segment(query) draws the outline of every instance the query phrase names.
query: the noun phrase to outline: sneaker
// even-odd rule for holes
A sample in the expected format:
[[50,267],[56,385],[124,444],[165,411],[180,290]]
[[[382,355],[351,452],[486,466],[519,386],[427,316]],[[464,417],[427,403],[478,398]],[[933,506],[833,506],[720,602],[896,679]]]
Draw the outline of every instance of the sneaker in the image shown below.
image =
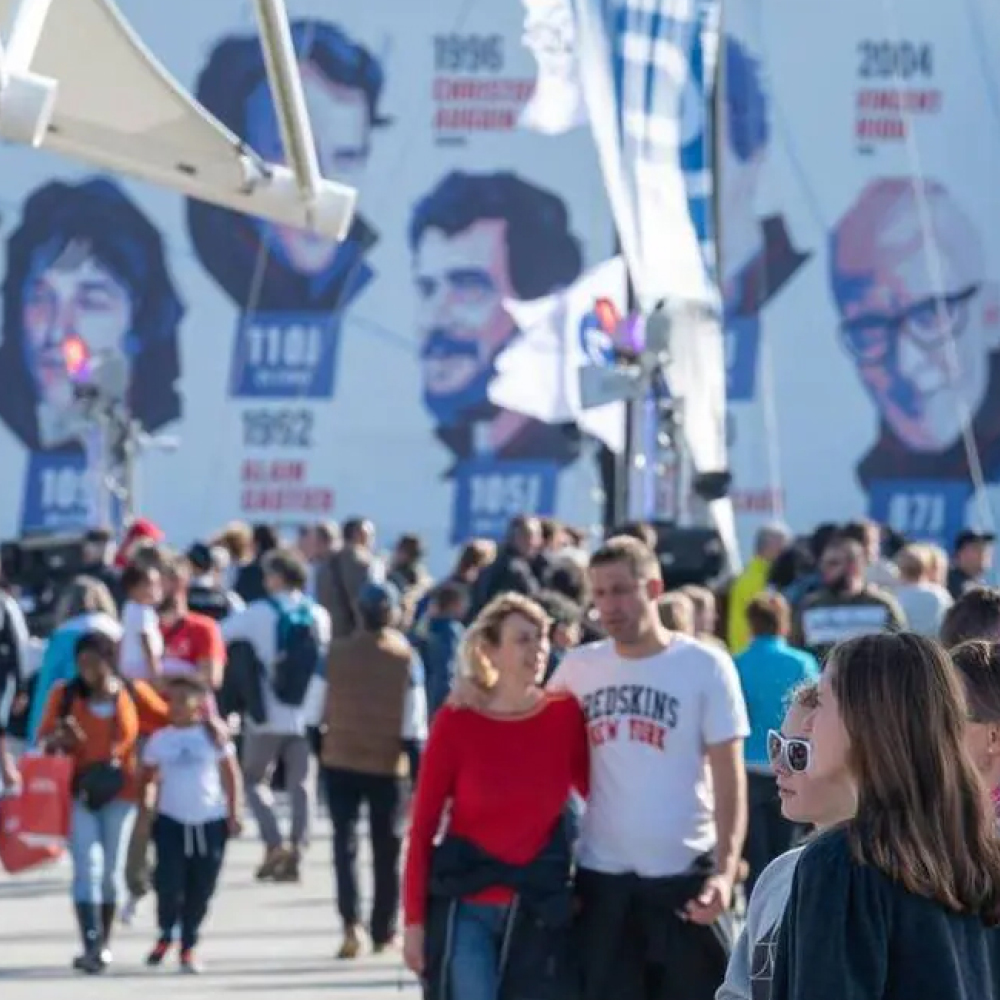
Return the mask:
[[129,896],[127,901],[120,914],[121,923],[125,926],[131,926],[136,918],[141,900],[135,896]]
[[182,974],[193,975],[200,974],[203,970],[202,964],[198,961],[193,949],[186,949],[181,952],[180,959],[180,970]]
[[161,966],[169,951],[172,943],[168,941],[158,941],[146,958],[146,966],[154,968]]
[[275,847],[267,850],[263,861],[255,873],[255,878],[259,881],[265,881],[273,879],[276,873],[283,865],[287,856],[286,850],[281,847]]
[[372,953],[376,955],[380,955],[392,950],[398,946],[398,938],[394,935],[387,939],[381,940],[373,940],[372,945]]
[[287,883],[297,883],[301,881],[300,860],[299,853],[288,851],[278,864],[275,869],[272,877],[274,882]]
[[361,951],[361,942],[360,937],[356,929],[349,928],[344,931],[344,938],[337,955],[337,960],[352,960],[358,957]]

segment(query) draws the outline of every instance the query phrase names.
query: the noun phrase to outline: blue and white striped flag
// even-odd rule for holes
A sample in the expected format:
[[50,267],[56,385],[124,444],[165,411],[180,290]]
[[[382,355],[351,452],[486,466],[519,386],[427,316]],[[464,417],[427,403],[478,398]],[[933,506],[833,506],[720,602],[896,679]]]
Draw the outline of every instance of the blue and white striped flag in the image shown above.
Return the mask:
[[577,21],[577,44],[580,79],[625,257],[640,305],[646,312],[662,301],[699,304],[718,309],[719,298],[714,275],[712,145],[709,111],[718,47],[719,0],[573,0]]
[[[719,45],[720,0],[573,0],[579,76],[622,248],[639,307],[647,316],[662,303],[673,318],[667,381],[671,395],[684,402],[683,426],[689,453],[697,473],[726,470],[725,361],[720,299],[715,268],[711,103]],[[713,503],[711,512],[735,563],[737,559],[733,510],[729,500]]]

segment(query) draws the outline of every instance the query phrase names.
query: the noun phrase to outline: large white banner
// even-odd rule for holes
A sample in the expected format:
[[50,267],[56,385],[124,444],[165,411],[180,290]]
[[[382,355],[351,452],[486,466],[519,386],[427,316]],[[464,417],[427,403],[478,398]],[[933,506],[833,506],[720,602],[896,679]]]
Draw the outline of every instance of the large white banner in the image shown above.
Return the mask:
[[[328,516],[371,515],[387,534],[421,531],[442,568],[452,539],[496,531],[516,509],[551,511],[582,525],[598,521],[599,447],[593,435],[531,419],[491,402],[491,387],[506,369],[500,354],[522,341],[504,302],[544,300],[609,259],[614,230],[591,136],[581,121],[567,76],[573,29],[561,0],[369,0],[365,5],[298,0],[292,8],[324,168],[361,187],[361,216],[344,248],[190,206],[180,197],[27,150],[0,149],[0,335],[0,535],[80,523],[86,513],[82,447],[67,436],[66,352],[118,345],[129,357],[134,411],[148,431],[180,439],[176,453],[151,453],[140,465],[140,507],[182,543],[236,516],[292,524]],[[978,0],[936,6],[917,0],[773,3],[727,0],[720,54],[729,90],[719,134],[733,498],[744,542],[762,521],[784,515],[797,529],[870,512],[911,533],[949,542],[958,525],[982,517],[972,500],[976,465],[993,493],[1000,478],[1000,193],[1000,6]],[[169,69],[267,156],[279,154],[249,2],[122,0],[123,11]],[[534,86],[540,64],[548,93],[561,94],[540,126]],[[581,345],[595,340],[592,317],[579,321]]]
[[989,511],[972,499],[978,465],[992,494],[1000,476],[1000,318],[996,288],[1000,265],[1000,5],[982,0],[959,0],[946,6],[913,0],[771,3],[760,0],[728,0],[724,15],[726,39],[721,52],[728,94],[720,124],[723,285],[727,317],[731,452],[736,478],[734,498],[745,540],[761,521],[784,515],[797,529],[867,513],[906,533],[949,545],[964,523],[989,524]]
[[[514,512],[554,514],[585,526],[601,522],[601,443],[571,422],[547,423],[492,403],[488,394],[506,352],[523,338],[505,302],[538,301],[567,287],[610,255],[614,231],[590,137],[584,131],[555,138],[526,129],[521,121],[534,91],[536,59],[522,41],[525,11],[519,2],[466,4],[465,0],[371,0],[363,5],[297,0],[288,3],[323,170],[360,188],[360,214],[343,246],[243,217],[28,150],[0,150],[3,323],[0,350],[0,530],[5,534],[79,526],[86,518],[83,450],[64,420],[70,400],[66,355],[119,347],[129,358],[133,410],[147,432],[177,437],[176,452],[151,452],[140,462],[140,508],[182,544],[236,517],[287,525],[360,514],[372,517],[388,537],[405,530],[420,532],[442,568],[451,545],[473,534],[497,537]],[[250,0],[220,2],[121,0],[120,8],[164,65],[214,113],[269,159],[283,156]],[[570,335],[587,336],[588,320],[583,315]]]

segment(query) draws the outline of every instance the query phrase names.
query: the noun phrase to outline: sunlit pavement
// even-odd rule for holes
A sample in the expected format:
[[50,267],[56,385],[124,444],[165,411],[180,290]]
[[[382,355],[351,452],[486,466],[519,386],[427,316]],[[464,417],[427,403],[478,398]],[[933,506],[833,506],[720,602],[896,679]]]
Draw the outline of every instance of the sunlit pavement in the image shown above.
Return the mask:
[[[114,948],[115,965],[102,976],[85,977],[71,971],[70,964],[79,947],[68,896],[69,862],[15,879],[0,873],[0,995],[6,1000],[99,1000],[143,1000],[217,998],[240,993],[248,997],[316,998],[325,993],[341,1000],[412,1000],[420,995],[412,976],[403,969],[399,951],[377,957],[367,954],[347,963],[334,959],[340,942],[339,925],[334,906],[328,819],[318,821],[320,835],[308,856],[300,885],[257,884],[252,874],[262,855],[252,827],[230,847],[224,878],[205,929],[199,955],[206,968],[200,977],[179,975],[175,955],[158,971],[146,970],[142,961],[154,941],[154,897],[148,897],[132,928],[117,928]],[[362,865],[365,883],[369,883],[367,863]]]

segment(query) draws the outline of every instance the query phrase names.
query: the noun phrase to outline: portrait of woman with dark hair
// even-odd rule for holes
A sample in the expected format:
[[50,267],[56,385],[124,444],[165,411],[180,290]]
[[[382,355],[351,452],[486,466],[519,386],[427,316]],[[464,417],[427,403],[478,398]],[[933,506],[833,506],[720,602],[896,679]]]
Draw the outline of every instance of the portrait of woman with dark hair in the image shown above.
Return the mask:
[[[70,479],[82,476],[85,463],[79,421],[76,417],[72,370],[74,363],[107,355],[126,359],[128,374],[127,400],[132,415],[147,432],[158,430],[181,415],[178,329],[185,311],[168,270],[162,238],[151,222],[115,183],[102,177],[75,183],[53,181],[37,189],[25,200],[21,221],[8,240],[6,273],[3,285],[3,327],[0,354],[0,418],[31,453],[21,528],[77,527],[78,506],[63,488],[60,504],[46,482],[64,470],[74,470]],[[49,521],[61,509],[61,523]]]
[[[293,227],[258,219],[191,199],[188,204],[188,223],[195,253],[215,281],[249,320],[239,321],[230,388],[232,396],[329,398],[332,394],[341,314],[374,276],[366,258],[378,236],[359,214],[342,244]],[[319,20],[297,20],[292,23],[292,38],[299,61],[321,171],[325,177],[357,186],[367,164],[374,130],[388,123],[377,111],[385,79],[378,59],[332,24]],[[216,45],[194,87],[198,100],[267,162],[284,163],[283,141],[269,86],[263,51],[257,34],[224,38]],[[254,350],[255,329],[279,330],[279,341],[309,329],[309,351],[279,351],[265,358]]]

